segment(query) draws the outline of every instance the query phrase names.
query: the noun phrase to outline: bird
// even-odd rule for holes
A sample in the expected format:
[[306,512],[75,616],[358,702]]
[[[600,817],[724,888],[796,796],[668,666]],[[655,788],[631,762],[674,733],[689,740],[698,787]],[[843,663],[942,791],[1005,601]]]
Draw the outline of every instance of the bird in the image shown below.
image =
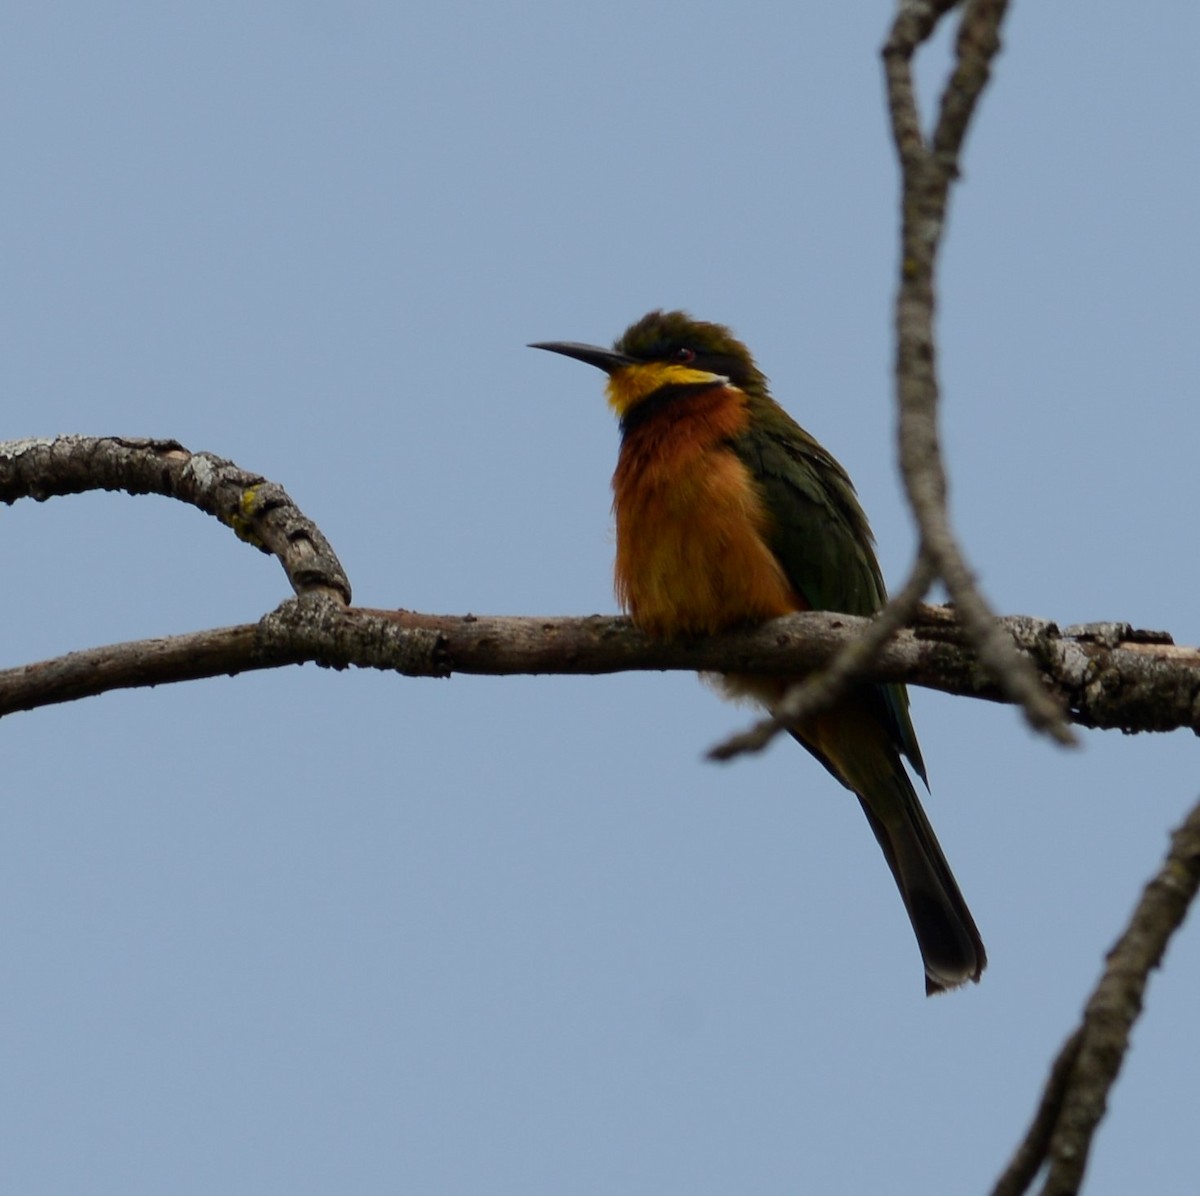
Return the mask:
[[[616,542],[614,577],[617,600],[638,628],[655,639],[706,635],[799,611],[818,610],[870,617],[888,599],[868,522],[846,469],[771,397],[768,382],[745,345],[726,327],[677,311],[654,310],[630,325],[610,348],[561,340],[529,345],[592,365],[607,374],[606,395],[619,423],[620,447],[612,484]],[[983,942],[902,760],[929,786],[903,685],[862,682],[829,709],[786,728],[840,783],[856,795],[898,887],[922,957],[927,995],[979,980],[988,960]],[[753,699],[771,712],[798,678],[731,673],[714,678],[724,697]]]

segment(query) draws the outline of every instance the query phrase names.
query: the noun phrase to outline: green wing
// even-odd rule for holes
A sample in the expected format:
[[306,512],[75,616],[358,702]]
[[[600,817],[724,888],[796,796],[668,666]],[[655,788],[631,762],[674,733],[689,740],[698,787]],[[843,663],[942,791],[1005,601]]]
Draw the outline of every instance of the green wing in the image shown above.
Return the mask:
[[[770,542],[793,587],[813,608],[869,617],[886,602],[886,587],[873,549],[874,539],[848,474],[838,462],[771,400],[769,409],[755,404],[753,428],[731,442],[734,450],[756,480],[774,524]],[[905,754],[924,781],[926,772],[908,711],[908,697],[903,685],[862,686],[863,697],[875,707],[897,749]]]

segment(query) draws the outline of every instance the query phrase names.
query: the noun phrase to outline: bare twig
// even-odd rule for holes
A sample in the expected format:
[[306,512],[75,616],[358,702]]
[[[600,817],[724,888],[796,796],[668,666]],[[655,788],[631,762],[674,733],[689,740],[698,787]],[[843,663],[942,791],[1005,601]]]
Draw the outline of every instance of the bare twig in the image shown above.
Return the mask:
[[934,578],[932,568],[924,554],[920,554],[910,577],[903,587],[869,623],[862,635],[849,641],[826,667],[808,676],[789,690],[771,716],[760,720],[747,730],[736,734],[716,745],[707,753],[710,760],[727,761],[741,754],[763,750],[786,727],[835,704],[853,683],[865,675],[889,639],[911,618]]
[[916,51],[955,5],[954,0],[901,0],[884,52],[892,130],[902,170],[902,270],[896,309],[900,463],[908,497],[921,533],[921,550],[909,582],[876,619],[861,644],[851,645],[825,670],[797,685],[772,715],[713,748],[709,756],[720,760],[765,747],[787,722],[836,702],[856,677],[863,675],[891,633],[905,622],[934,579],[943,578],[972,645],[1011,700],[1021,705],[1032,724],[1067,744],[1074,741],[1062,708],[1040,683],[1036,673],[1003,632],[979,590],[950,527],[946,503],[946,478],[938,439],[936,349],[933,328],[937,255],[943,235],[950,186],[958,173],[958,155],[999,45],[998,32],[1007,0],[967,0],[959,25],[954,69],[944,91],[931,144],[922,133],[911,68]]
[[92,490],[120,490],[133,494],[158,494],[186,502],[219,519],[245,541],[279,559],[296,594],[326,593],[348,604],[351,594],[349,580],[321,531],[299,510],[281,486],[210,453],[191,453],[175,441],[134,438],[65,436],[0,443],[0,501],[10,503],[22,498],[42,499]]
[[946,503],[946,480],[937,429],[938,387],[934,330],[936,264],[944,230],[950,188],[959,171],[959,152],[1000,44],[999,31],[1008,0],[968,0],[963,7],[956,44],[956,63],[941,99],[938,120],[930,143],[922,134],[912,74],[912,57],[952,6],[940,0],[902,0],[883,52],[891,125],[902,173],[902,229],[900,284],[896,302],[897,356],[896,370],[901,468],[909,501],[921,531],[922,545],[948,589],[971,643],[1011,700],[1022,706],[1030,723],[1064,743],[1074,742],[1063,711],[1000,629],[951,530]]
[[1076,1029],[1065,1042],[1054,1061],[1035,1115],[1026,1134],[1005,1171],[993,1189],[992,1196],[1023,1196],[1045,1162],[1051,1138],[1061,1112],[1063,1100],[1082,1041],[1082,1029]]
[[1073,1196],[1080,1191],[1093,1137],[1128,1049],[1130,1031],[1140,1013],[1150,972],[1160,964],[1169,940],[1182,923],[1200,887],[1200,806],[1198,802],[1172,837],[1171,847],[1157,875],[1146,885],[1126,929],[1108,955],[1104,971],[1085,1009],[1081,1023],[1060,1051],[1033,1122],[1009,1166],[993,1190],[993,1196],[1018,1196],[1027,1190],[1044,1162],[1050,1163],[1041,1196]]

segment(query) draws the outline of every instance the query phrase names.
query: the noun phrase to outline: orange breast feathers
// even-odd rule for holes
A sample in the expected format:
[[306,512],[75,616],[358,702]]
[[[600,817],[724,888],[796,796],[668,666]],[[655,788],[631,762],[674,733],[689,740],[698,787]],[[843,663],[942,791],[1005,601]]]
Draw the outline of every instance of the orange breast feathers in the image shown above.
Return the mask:
[[748,424],[745,395],[735,387],[716,386],[700,393],[680,398],[626,431],[613,481],[617,545],[615,579],[617,598],[641,629],[654,636],[711,633],[738,623],[769,618],[808,608],[791,586],[767,541],[771,520],[751,474],[726,442]]

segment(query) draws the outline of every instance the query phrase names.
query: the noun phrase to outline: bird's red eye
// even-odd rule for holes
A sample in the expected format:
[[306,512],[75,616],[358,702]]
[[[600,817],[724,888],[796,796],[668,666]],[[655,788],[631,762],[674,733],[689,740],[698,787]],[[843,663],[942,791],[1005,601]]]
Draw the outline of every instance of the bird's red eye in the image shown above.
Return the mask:
[[673,353],[672,359],[676,362],[687,364],[693,362],[696,356],[695,351],[687,347],[681,347]]

